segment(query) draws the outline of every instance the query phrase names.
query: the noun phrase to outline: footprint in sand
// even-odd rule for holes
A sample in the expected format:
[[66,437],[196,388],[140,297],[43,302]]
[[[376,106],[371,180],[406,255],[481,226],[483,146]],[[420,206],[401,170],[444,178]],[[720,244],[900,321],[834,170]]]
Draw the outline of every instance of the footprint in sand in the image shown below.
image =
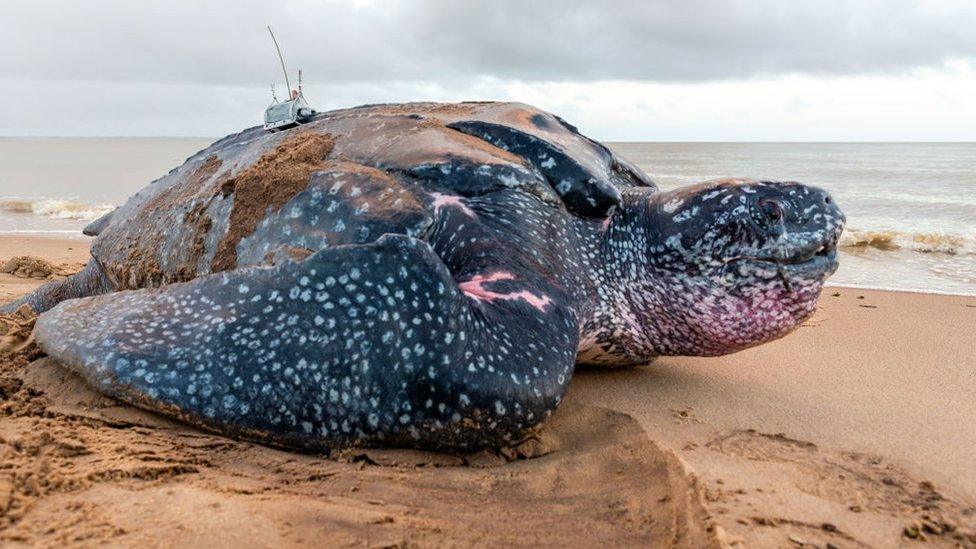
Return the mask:
[[[839,503],[855,512],[873,512],[904,519],[907,537],[940,537],[951,543],[976,544],[976,510],[971,506],[940,493],[931,482],[919,478],[877,456],[855,452],[838,452],[821,449],[816,444],[791,438],[783,434],[771,434],[750,430],[728,432],[707,443],[706,448],[727,455],[755,461],[787,464],[795,467],[797,473],[792,478],[797,488],[810,495]],[[852,542],[856,540],[833,525],[814,524],[780,517],[757,516],[752,519],[755,524],[766,526],[789,524],[826,531]]]

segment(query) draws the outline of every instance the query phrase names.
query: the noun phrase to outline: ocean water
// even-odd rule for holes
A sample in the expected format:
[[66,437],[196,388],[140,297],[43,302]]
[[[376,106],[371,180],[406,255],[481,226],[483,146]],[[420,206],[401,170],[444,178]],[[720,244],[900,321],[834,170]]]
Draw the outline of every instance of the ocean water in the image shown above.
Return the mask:
[[78,233],[89,222],[110,211],[148,183],[181,164],[189,156],[210,144],[214,139],[158,138],[22,138],[0,137],[0,233]]
[[[706,180],[730,176],[802,181],[828,189],[848,215],[848,227],[841,242],[841,266],[830,282],[841,285],[976,295],[976,143],[612,143],[608,145],[644,169],[665,190]],[[185,158],[209,144],[212,139],[154,138],[0,138],[0,233],[52,233],[77,234],[86,223],[111,210],[144,185],[182,163]]]

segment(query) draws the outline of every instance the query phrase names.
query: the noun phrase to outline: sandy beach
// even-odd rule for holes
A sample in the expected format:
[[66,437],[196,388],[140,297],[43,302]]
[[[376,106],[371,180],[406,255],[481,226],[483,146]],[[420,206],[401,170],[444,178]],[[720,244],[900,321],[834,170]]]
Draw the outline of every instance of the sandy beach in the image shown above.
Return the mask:
[[[507,452],[454,456],[397,450],[346,451],[334,456],[303,455],[212,435],[99,396],[30,344],[30,318],[6,317],[5,357],[0,362],[0,545],[194,545],[463,546],[473,545],[632,546],[892,547],[923,539],[933,546],[976,546],[976,385],[976,298],[828,287],[813,318],[786,339],[720,358],[666,358],[629,371],[578,371],[564,405],[534,438]],[[54,269],[0,273],[0,299],[5,301],[80,267],[88,259],[87,239],[31,236],[0,236],[0,261],[27,254],[50,262]]]

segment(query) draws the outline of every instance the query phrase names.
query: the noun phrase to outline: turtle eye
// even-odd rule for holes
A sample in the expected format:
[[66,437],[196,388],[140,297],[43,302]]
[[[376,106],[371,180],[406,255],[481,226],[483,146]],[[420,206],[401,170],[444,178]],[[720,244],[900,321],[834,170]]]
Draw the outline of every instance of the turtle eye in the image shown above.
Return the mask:
[[777,200],[763,198],[758,201],[758,206],[761,213],[769,223],[778,223],[783,219],[784,213],[782,206]]

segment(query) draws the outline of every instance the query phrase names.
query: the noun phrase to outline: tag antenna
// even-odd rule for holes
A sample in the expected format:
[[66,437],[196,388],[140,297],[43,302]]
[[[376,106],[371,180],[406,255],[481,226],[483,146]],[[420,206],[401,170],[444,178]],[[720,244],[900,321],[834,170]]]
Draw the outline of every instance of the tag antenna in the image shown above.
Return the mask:
[[270,26],[267,26],[268,30],[274,43],[279,58],[286,82],[289,95],[291,92],[291,88],[282,54],[280,48],[276,39]]

